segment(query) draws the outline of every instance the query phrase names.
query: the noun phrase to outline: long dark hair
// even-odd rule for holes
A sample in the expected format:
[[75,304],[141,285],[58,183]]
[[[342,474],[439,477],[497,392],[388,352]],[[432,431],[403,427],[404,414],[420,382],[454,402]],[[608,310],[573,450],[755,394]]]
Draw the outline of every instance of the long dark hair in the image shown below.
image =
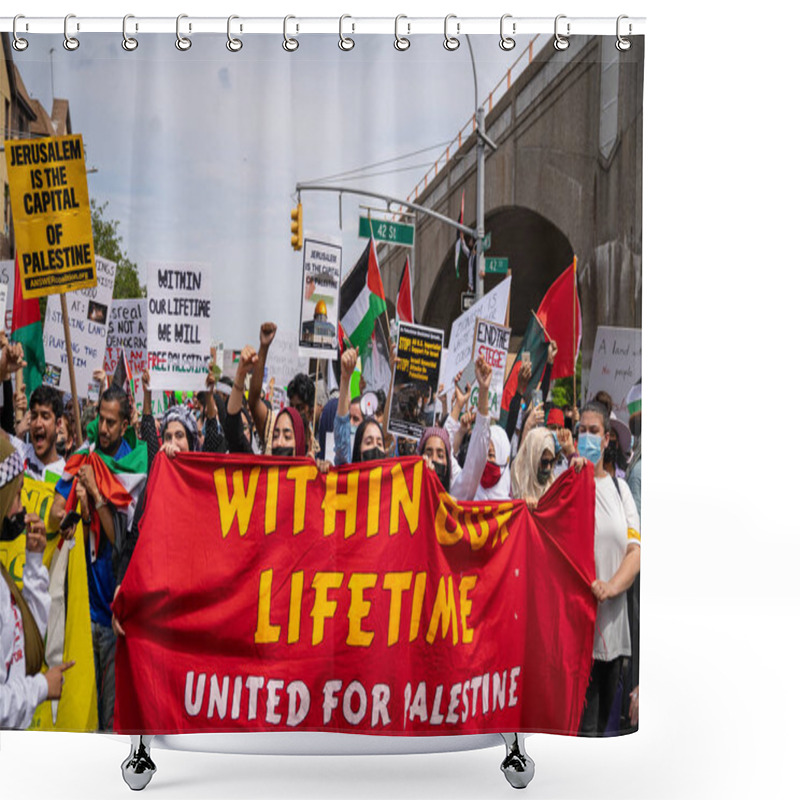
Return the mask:
[[370,424],[376,425],[380,431],[381,437],[381,443],[385,453],[386,447],[382,427],[375,417],[371,416],[364,418],[357,428],[355,433],[351,463],[357,463],[361,462],[361,444],[365,433],[366,427]]

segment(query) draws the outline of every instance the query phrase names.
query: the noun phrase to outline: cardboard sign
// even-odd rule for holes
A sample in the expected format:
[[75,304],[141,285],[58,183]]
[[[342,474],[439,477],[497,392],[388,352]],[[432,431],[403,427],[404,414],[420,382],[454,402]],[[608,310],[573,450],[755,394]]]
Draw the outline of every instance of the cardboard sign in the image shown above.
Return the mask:
[[[104,364],[109,314],[112,300],[116,271],[116,263],[98,256],[96,260],[97,283],[95,287],[67,293],[66,298],[75,373],[77,394],[81,398],[87,398],[99,388],[91,375],[95,370],[103,368]],[[46,368],[42,382],[66,392],[71,392],[60,297],[49,296],[47,303],[43,333]]]
[[476,320],[480,318],[501,325],[505,322],[511,283],[509,276],[455,320],[452,325],[448,342],[448,356],[446,368],[442,373],[442,381],[448,394],[452,391],[455,375],[466,368],[472,360],[472,349],[474,338]]
[[3,309],[4,315],[2,321],[5,326],[5,333],[10,336],[13,317],[13,309],[15,278],[15,262],[12,260],[4,260],[0,262],[0,286],[4,287],[6,299]]
[[207,377],[211,337],[211,315],[212,297],[209,267],[198,263],[151,263],[147,264],[148,320],[147,330],[148,362],[152,390],[203,391]]
[[307,236],[304,241],[303,258],[303,273],[299,338],[299,352],[303,357],[335,360],[338,356],[338,338],[337,334],[340,278],[341,280],[342,246],[339,240]]
[[[505,369],[511,333],[511,329],[487,320],[479,319],[476,322],[473,350],[473,363],[477,358],[482,357],[492,369],[492,378],[489,390],[489,416],[495,419],[499,418],[504,383]],[[476,381],[470,390],[469,409],[472,410],[477,407],[478,388]]]
[[388,430],[401,436],[418,440],[425,428],[433,426],[434,422],[444,331],[400,322],[397,349],[397,359],[395,364]]
[[113,375],[123,351],[133,376],[134,392],[134,399],[140,412],[143,399],[142,373],[147,367],[147,299],[133,299],[115,300],[112,304],[109,318],[104,365],[104,369],[109,378]]
[[67,136],[5,141],[5,150],[16,242],[16,250],[20,263],[23,297],[28,298],[66,292],[97,285],[90,206],[82,135]]
[[599,390],[605,390],[613,399],[615,416],[627,424],[628,416],[625,398],[629,390],[642,376],[642,362],[641,329],[598,326],[596,334],[590,372],[587,397],[592,399]]

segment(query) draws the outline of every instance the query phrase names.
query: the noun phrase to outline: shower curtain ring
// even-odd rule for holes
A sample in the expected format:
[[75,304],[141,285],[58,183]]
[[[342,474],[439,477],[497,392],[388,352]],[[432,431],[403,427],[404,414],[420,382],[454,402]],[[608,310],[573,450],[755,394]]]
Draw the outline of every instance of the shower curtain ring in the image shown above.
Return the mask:
[[[338,45],[341,50],[346,51],[353,50],[355,43],[353,38],[343,36],[343,23],[345,19],[353,19],[350,15],[345,14],[340,17],[339,24],[339,37],[340,37]],[[351,23],[351,28],[354,33],[355,28],[354,23]]]
[[[64,21],[64,39],[63,46],[66,50],[71,51],[77,50],[80,44],[78,39],[69,35],[68,28],[69,19],[73,19],[77,16],[74,14],[66,14]],[[79,30],[79,24],[76,23],[76,30]]]
[[444,25],[444,38],[443,47],[449,51],[456,51],[460,45],[460,41],[457,37],[458,33],[460,33],[460,22],[456,22],[456,36],[450,36],[448,33],[448,23],[450,19],[456,19],[456,14],[449,14],[445,16]]
[[28,40],[19,36],[17,32],[17,23],[19,19],[25,19],[24,15],[19,14],[14,17],[12,26],[13,38],[12,47],[19,52],[26,50],[29,44]]
[[[180,29],[181,20],[188,18],[188,14],[179,14],[176,19],[176,38],[175,47],[181,51],[187,51],[192,45],[191,39],[182,35]],[[188,29],[191,33],[191,22]]]
[[[299,42],[296,38],[288,37],[287,24],[289,20],[294,20],[297,18],[291,15],[287,15],[284,19],[283,32],[284,40],[282,44],[283,48],[288,52],[293,52],[299,48]],[[300,29],[296,26],[296,31]]]
[[569,20],[566,24],[566,35],[559,34],[559,20],[563,19],[567,19],[567,16],[563,14],[556,15],[554,26],[554,48],[559,51],[566,50],[569,46],[570,24]]
[[[398,15],[395,20],[395,38],[394,47],[399,51],[406,51],[410,46],[410,39],[399,36],[399,21],[402,19],[407,19],[407,15]],[[407,32],[410,33],[410,24],[406,22],[407,26]]]
[[[234,19],[239,19],[238,15],[232,15],[228,17],[227,28],[227,38],[226,47],[231,52],[237,52],[242,49],[243,45],[242,40],[232,36],[231,29],[231,24]],[[240,30],[241,32],[241,25]]]
[[512,35],[507,37],[504,33],[504,23],[506,19],[512,19],[512,14],[503,14],[500,20],[500,39],[499,46],[502,50],[507,51],[513,50],[516,44],[516,42],[513,36],[516,32],[516,23],[512,21]]
[[[138,46],[138,41],[136,38],[127,36],[127,21],[130,19],[134,19],[134,15],[128,14],[123,17],[122,30],[123,39],[122,42],[122,48],[129,52],[135,50]],[[138,30],[138,23],[135,28]]]
[[[617,32],[617,41],[615,45],[619,52],[630,50],[631,43],[628,38],[622,36],[621,31],[621,21],[630,19],[625,15],[620,15],[617,19],[617,24],[616,28]],[[632,26],[630,22],[628,22],[628,36],[630,36],[632,32]]]

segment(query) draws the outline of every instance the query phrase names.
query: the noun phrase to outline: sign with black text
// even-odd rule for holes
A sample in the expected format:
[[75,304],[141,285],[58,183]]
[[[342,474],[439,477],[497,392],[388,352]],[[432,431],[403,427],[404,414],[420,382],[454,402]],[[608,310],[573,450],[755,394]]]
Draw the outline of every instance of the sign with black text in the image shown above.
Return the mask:
[[211,338],[211,297],[210,270],[206,265],[198,263],[159,263],[147,264],[147,305],[148,311],[147,334],[148,363],[151,389],[173,391],[200,391],[204,389],[208,368]]
[[340,279],[341,275],[342,249],[341,242],[334,239],[316,236],[306,236],[303,245],[303,276],[299,341],[299,353],[302,357],[335,360],[338,356],[338,339],[337,334]]
[[8,140],[4,144],[9,180],[8,186],[14,223],[17,256],[20,262],[23,298],[27,298],[67,292],[96,285],[95,256],[83,141],[80,134],[66,136]]
[[[66,293],[66,301],[75,373],[77,394],[81,398],[88,398],[99,389],[93,377],[93,371],[103,368],[104,364],[108,322],[116,273],[116,263],[98,256],[96,262],[97,286]],[[60,298],[52,294],[47,301],[43,331],[44,349],[46,367],[43,382],[65,392],[71,392],[65,335]]]
[[397,360],[395,364],[388,430],[397,435],[418,440],[426,427],[434,425],[435,410],[444,337],[444,331],[400,322],[398,328]]

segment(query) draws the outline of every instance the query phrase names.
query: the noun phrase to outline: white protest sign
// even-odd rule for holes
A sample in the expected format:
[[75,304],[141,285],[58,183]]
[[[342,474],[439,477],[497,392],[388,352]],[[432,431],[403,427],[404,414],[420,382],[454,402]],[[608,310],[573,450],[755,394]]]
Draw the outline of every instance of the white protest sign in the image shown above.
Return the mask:
[[[87,398],[90,392],[97,392],[97,386],[92,375],[94,371],[103,368],[104,363],[108,323],[116,271],[116,263],[96,255],[97,286],[65,293],[68,314],[77,392],[79,398]],[[60,295],[48,296],[43,335],[46,367],[43,382],[65,392],[71,392],[67,353],[62,317]]]
[[476,319],[482,319],[502,325],[505,321],[511,282],[511,277],[508,277],[455,320],[451,327],[448,343],[448,356],[441,380],[448,394],[452,391],[455,375],[466,368],[471,363]]
[[596,334],[589,378],[587,397],[592,399],[598,391],[604,390],[612,397],[615,415],[622,421],[627,423],[628,413],[624,402],[629,389],[642,377],[641,354],[641,329],[599,326]]
[[104,369],[110,381],[113,375],[123,350],[133,377],[135,402],[140,412],[143,399],[142,373],[147,367],[147,299],[118,299],[113,301],[110,312],[105,354]]
[[147,343],[151,390],[186,391],[203,391],[207,377],[211,338],[211,291],[210,270],[207,265],[198,263],[152,263],[147,264],[147,306],[148,310]]
[[341,280],[342,247],[341,240],[329,237],[306,235],[303,245],[303,270],[299,338],[299,351],[304,357],[334,360],[338,357],[338,338],[337,333],[340,278]]
[[[482,356],[486,362],[492,369],[492,378],[489,389],[489,416],[496,419],[500,417],[501,404],[504,382],[506,361],[511,334],[511,329],[501,325],[479,318],[476,323],[473,352],[473,361]],[[475,381],[470,393],[469,406],[471,410],[477,406],[478,387]]]
[[0,263],[0,284],[6,288],[6,302],[4,308],[4,317],[5,331],[9,336],[11,332],[14,296],[15,274],[15,262],[12,260],[2,260]]
[[308,374],[308,358],[302,355],[293,331],[278,328],[267,355],[265,374],[265,379],[270,380],[274,379],[273,387],[286,388],[291,380],[299,373]]

